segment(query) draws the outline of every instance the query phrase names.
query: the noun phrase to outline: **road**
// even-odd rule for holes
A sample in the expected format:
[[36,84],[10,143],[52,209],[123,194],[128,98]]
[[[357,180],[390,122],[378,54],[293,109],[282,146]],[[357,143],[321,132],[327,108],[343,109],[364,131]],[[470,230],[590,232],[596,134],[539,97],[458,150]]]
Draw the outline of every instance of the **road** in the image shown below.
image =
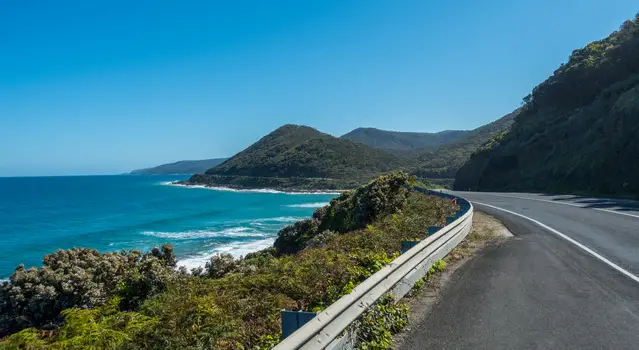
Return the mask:
[[516,237],[497,247],[489,248],[482,256],[467,263],[454,273],[440,300],[420,325],[414,325],[400,349],[639,349],[639,202],[571,196],[554,196],[513,193],[454,192],[474,203],[476,209],[500,219]]

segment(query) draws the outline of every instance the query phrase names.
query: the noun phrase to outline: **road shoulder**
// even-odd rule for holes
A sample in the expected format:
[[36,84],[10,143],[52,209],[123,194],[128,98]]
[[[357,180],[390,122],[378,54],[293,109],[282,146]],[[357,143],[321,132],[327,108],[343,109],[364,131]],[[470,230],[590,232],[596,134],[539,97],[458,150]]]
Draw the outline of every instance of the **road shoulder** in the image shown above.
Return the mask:
[[428,315],[439,300],[443,292],[450,281],[453,273],[469,261],[478,257],[488,248],[497,246],[514,236],[499,219],[475,210],[471,231],[461,244],[448,254],[444,260],[448,267],[441,273],[435,274],[430,277],[419,291],[412,292],[405,301],[409,307],[409,319],[408,324],[403,331],[393,336],[393,342],[392,349],[401,349],[403,344],[411,335]]

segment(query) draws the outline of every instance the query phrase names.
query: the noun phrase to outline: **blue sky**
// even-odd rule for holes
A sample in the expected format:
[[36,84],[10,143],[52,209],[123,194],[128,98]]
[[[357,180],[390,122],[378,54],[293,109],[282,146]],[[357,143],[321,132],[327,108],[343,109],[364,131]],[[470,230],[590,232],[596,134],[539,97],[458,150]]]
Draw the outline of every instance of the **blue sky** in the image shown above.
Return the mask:
[[572,50],[609,34],[639,10],[635,0],[550,0],[350,1],[178,1],[50,1],[0,0],[0,176],[122,173],[134,169],[182,159],[201,159],[232,155],[284,123],[306,124],[337,136],[360,126],[406,131],[437,131],[447,129],[473,129],[514,110],[526,94],[565,61]]

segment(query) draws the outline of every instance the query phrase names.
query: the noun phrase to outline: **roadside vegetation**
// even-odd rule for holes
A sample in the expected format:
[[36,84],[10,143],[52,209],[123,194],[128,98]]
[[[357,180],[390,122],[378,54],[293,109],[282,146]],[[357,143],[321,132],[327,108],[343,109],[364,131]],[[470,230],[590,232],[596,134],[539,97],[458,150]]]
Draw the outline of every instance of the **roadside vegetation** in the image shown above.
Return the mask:
[[[84,349],[88,348],[123,349],[211,348],[228,349],[255,349],[270,348],[280,341],[280,310],[321,311],[398,256],[401,240],[425,237],[427,226],[440,225],[457,209],[448,201],[409,190],[406,186],[410,181],[405,173],[397,173],[383,176],[363,187],[342,194],[325,207],[317,210],[311,218],[282,229],[274,247],[235,260],[229,255],[215,255],[206,267],[190,271],[175,269],[176,260],[169,245],[145,254],[138,252],[101,253],[87,249],[60,251],[44,258],[45,267],[28,269],[19,267],[8,282],[0,286],[0,335],[5,337],[0,343],[2,349]],[[386,309],[392,311],[391,323],[401,323],[403,310]]]
[[639,197],[639,117],[639,61],[636,56],[639,51],[639,13],[634,18],[623,23],[619,29],[602,40],[592,42],[580,49],[574,50],[566,63],[560,65],[550,77],[533,89],[532,93],[524,98],[521,111],[509,131],[497,135],[473,154],[470,159],[457,173],[454,188],[461,190],[510,191],[530,191],[556,193],[576,193],[603,196]]

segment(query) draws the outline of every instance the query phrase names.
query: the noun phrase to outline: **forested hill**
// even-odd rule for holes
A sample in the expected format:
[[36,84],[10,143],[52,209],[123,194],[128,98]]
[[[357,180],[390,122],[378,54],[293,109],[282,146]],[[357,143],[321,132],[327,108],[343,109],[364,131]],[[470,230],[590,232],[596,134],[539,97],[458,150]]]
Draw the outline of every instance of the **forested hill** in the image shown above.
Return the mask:
[[469,133],[469,131],[453,130],[448,130],[435,133],[403,132],[381,130],[374,128],[358,128],[340,137],[341,138],[365,144],[371,147],[395,151],[412,151],[427,148],[431,148],[452,143],[462,138]]
[[192,174],[203,173],[207,170],[225,161],[228,158],[214,158],[216,159],[196,160],[187,160],[166,164],[165,164],[150,168],[134,170],[130,174],[139,175],[156,175],[179,174]]
[[306,126],[284,125],[219,165],[206,171],[205,175],[192,177],[191,182],[212,185],[227,185],[237,187],[264,187],[285,188],[289,187],[313,189],[348,187],[352,187],[367,181],[382,173],[409,167],[415,161],[345,139],[340,139]]
[[475,153],[457,174],[454,187],[458,189],[578,192],[613,195],[626,195],[639,196],[639,98],[639,14],[633,19],[624,23],[619,30],[602,40],[593,42],[583,48],[574,51],[566,64],[562,64],[548,79],[535,88],[532,93],[524,99],[525,105],[509,132],[499,135]]
[[413,165],[408,169],[411,173],[419,177],[435,180],[439,179],[441,183],[451,183],[457,171],[469,158],[472,152],[496,135],[506,130],[512,123],[519,110],[517,110],[495,121],[472,130],[465,131],[457,130],[449,130],[436,133],[422,133],[389,131],[370,128],[358,128],[340,137],[358,142],[376,148],[384,149],[414,160]]
[[454,178],[457,171],[469,158],[470,156],[478,147],[509,128],[520,111],[517,110],[504,116],[497,120],[467,132],[464,136],[452,143],[443,145],[433,149],[425,149],[416,151],[414,156],[417,160],[418,167],[411,169],[411,173],[417,176],[425,178],[440,179]]

